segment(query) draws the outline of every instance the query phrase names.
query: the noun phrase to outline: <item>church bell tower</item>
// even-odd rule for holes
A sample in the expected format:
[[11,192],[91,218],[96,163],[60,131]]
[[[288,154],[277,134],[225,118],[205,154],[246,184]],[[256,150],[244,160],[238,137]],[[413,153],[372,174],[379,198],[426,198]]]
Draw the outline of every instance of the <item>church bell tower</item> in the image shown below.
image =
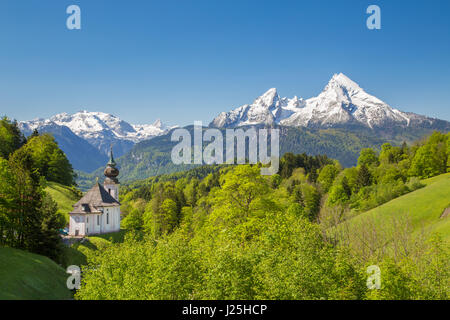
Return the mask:
[[119,202],[119,185],[120,185],[119,181],[117,178],[118,174],[119,176],[119,171],[116,167],[116,163],[115,163],[113,155],[112,147],[111,145],[110,154],[110,159],[104,171],[105,178],[104,183],[104,187],[107,192],[115,199]]

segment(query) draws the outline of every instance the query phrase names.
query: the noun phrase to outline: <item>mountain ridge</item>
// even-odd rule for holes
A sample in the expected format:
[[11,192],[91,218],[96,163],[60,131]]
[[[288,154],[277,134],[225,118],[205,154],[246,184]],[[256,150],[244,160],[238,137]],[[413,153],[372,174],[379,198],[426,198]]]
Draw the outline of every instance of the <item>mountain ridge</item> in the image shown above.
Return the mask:
[[[342,130],[327,135],[328,139],[338,133],[341,140],[338,144],[342,147],[344,143],[341,131],[345,131],[351,138],[356,134],[357,145],[363,147],[379,146],[380,141],[369,138],[381,138],[385,141],[398,142],[415,140],[435,130],[446,132],[450,131],[450,122],[409,112],[404,112],[391,107],[380,99],[366,92],[355,82],[340,72],[332,77],[319,95],[305,100],[296,96],[292,98],[282,98],[273,87],[257,98],[250,104],[245,104],[230,111],[220,113],[208,126],[222,129],[253,126],[276,126],[284,129],[285,136],[281,145],[281,152],[318,152],[329,153],[347,165],[353,165],[356,150],[351,151],[351,156],[345,156],[324,140],[326,135],[321,134],[319,130],[334,129]],[[111,144],[118,159],[124,155],[129,158],[128,165],[138,166],[137,171],[127,166],[130,176],[138,177],[142,175],[168,173],[178,169],[168,162],[167,154],[171,145],[169,134],[174,127],[164,126],[159,119],[151,124],[133,125],[113,115],[101,112],[80,111],[74,114],[60,113],[48,119],[39,119],[19,122],[19,127],[27,136],[35,129],[42,133],[47,132],[54,135],[61,148],[66,154],[77,171],[94,172],[104,166]],[[327,147],[317,148],[312,145],[313,141]],[[150,141],[157,137],[162,137],[153,143]],[[155,165],[157,169],[148,168],[149,165]],[[147,150],[143,155],[138,149]],[[143,164],[146,159],[149,163]]]
[[134,125],[127,122],[113,115],[101,112],[89,112],[85,110],[74,114],[62,113],[53,116],[47,119],[40,118],[28,121],[23,121],[19,122],[19,127],[26,136],[30,135],[35,129],[42,133],[48,133],[52,134],[73,165],[75,169],[90,172],[96,169],[105,163],[111,145],[113,145],[115,154],[119,157],[127,153],[138,142],[151,139],[157,136],[164,134],[173,127],[165,127],[159,119],[152,124]]
[[446,125],[447,131],[450,126],[448,121],[428,117],[409,112],[404,112],[391,107],[380,99],[368,93],[355,82],[340,72],[332,77],[319,95],[305,100],[296,96],[290,98],[280,97],[276,88],[271,88],[262,95],[254,100],[253,104],[246,104],[227,112],[223,112],[213,119],[210,125],[211,127],[226,128],[262,124],[271,125],[276,124],[295,127],[311,127],[324,128],[347,125],[361,125],[372,129],[394,125],[405,127],[416,126],[431,128]]

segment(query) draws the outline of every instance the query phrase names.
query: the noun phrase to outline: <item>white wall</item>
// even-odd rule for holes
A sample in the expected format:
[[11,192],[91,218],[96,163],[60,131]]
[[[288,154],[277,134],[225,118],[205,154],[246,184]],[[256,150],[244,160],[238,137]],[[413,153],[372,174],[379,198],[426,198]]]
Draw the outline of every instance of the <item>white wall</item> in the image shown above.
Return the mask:
[[[103,232],[110,232],[119,231],[120,229],[120,207],[106,207],[104,208],[103,219]],[[109,215],[109,220],[108,218]]]
[[[86,235],[95,234],[114,232],[120,230],[120,207],[104,207],[103,210],[103,214],[70,215],[69,235],[75,235],[75,230],[79,230],[79,235],[82,236]],[[97,222],[97,217],[99,217],[99,225]],[[107,217],[109,214],[109,220]],[[76,221],[78,218],[78,222]]]
[[76,230],[78,230],[78,235],[80,235],[81,236],[86,234],[85,227],[85,219],[84,215],[70,215],[69,230],[69,235],[73,235],[73,237],[76,233]]

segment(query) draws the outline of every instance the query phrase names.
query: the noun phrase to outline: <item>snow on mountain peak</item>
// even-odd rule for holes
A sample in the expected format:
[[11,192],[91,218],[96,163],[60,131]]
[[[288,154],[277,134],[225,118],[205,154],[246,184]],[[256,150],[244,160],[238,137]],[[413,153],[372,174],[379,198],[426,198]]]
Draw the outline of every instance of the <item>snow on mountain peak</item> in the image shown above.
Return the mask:
[[151,125],[157,128],[162,128],[162,123],[160,119],[158,119]]
[[27,132],[35,129],[39,130],[51,126],[67,127],[76,135],[86,140],[93,145],[100,148],[105,152],[109,150],[106,142],[121,144],[121,141],[126,144],[132,144],[164,134],[171,128],[164,127],[159,119],[152,124],[136,125],[130,124],[111,114],[100,112],[91,112],[83,110],[73,114],[61,113],[56,115],[48,119],[39,119],[28,121],[24,121],[20,123],[21,129]]
[[368,127],[381,126],[388,122],[392,122],[409,125],[410,120],[408,114],[392,108],[387,104],[379,99],[367,93],[355,82],[342,73],[333,75],[321,93],[317,96],[306,100],[295,97],[291,99],[287,98],[280,98],[276,89],[272,87],[250,105],[244,105],[229,112],[223,112],[211,122],[211,126],[222,127],[232,127],[246,125],[278,123],[289,126],[331,126],[354,123],[358,123]]
[[338,73],[340,74],[334,74],[332,78],[330,80],[328,84],[328,86],[338,86],[353,90],[361,90],[360,86],[342,73]]
[[256,99],[255,100],[253,104],[258,105],[264,108],[269,108],[275,104],[279,99],[278,93],[276,88],[271,88],[262,95]]

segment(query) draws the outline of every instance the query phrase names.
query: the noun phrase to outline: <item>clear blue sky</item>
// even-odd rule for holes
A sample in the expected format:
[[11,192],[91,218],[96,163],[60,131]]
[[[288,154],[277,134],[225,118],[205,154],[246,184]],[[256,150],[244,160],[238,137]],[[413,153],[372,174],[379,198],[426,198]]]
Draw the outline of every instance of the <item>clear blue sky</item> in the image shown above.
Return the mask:
[[[46,117],[62,112],[72,113],[81,110],[110,112],[132,123],[149,123],[160,117],[164,123],[187,125],[198,119],[207,123],[220,112],[248,103],[271,87],[276,87],[282,96],[299,96],[307,98],[318,94],[334,73],[343,72],[372,94],[399,109],[450,120],[450,1],[366,1],[362,0],[316,1],[208,0],[204,1],[72,0],[0,0],[0,113],[19,120]],[[72,4],[80,5],[82,12],[82,31],[71,31],[66,28],[66,8]],[[366,29],[366,9],[371,3],[381,6],[382,30]]]

